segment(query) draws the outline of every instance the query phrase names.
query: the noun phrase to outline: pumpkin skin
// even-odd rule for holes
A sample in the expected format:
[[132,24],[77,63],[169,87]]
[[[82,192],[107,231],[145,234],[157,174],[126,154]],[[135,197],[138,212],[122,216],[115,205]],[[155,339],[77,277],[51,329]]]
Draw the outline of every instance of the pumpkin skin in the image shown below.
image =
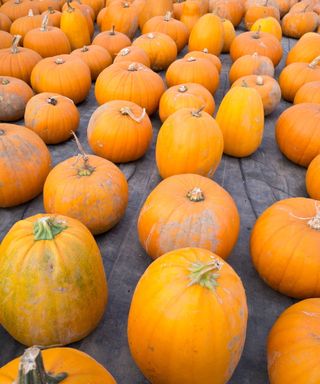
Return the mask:
[[139,13],[139,26],[141,30],[142,30],[145,23],[150,19],[155,16],[164,15],[169,11],[173,11],[173,7],[172,0],[149,0],[148,2],[147,0]]
[[291,49],[288,54],[286,61],[286,66],[295,62],[311,62],[315,57],[320,56],[320,37],[319,33],[310,32],[302,36],[299,40]]
[[31,8],[33,14],[39,14],[39,10],[38,6],[36,2],[31,0],[9,0],[1,6],[0,4],[0,12],[5,14],[9,17],[12,22],[19,18],[26,16],[29,12]]
[[320,104],[320,81],[313,81],[315,82],[310,82],[306,83],[299,88],[295,96],[294,100],[294,104],[307,103],[315,103]]
[[160,98],[165,89],[164,83],[161,77],[149,68],[140,63],[124,62],[113,64],[101,72],[97,79],[95,86],[95,96],[99,105],[112,100],[127,100],[135,103],[146,109],[147,113],[150,115],[157,110]]
[[39,135],[46,144],[57,144],[69,139],[71,135],[71,131],[77,131],[80,120],[80,115],[78,110],[71,99],[58,94],[48,93],[40,93],[31,98],[28,103],[24,114],[25,125]]
[[243,82],[249,87],[254,88],[260,94],[264,108],[264,112],[265,116],[271,114],[276,108],[279,104],[281,100],[281,90],[279,85],[277,81],[273,78],[269,76],[262,76],[251,75],[245,76],[240,78],[233,83],[232,87],[237,86],[242,86]]
[[230,49],[230,55],[232,60],[234,61],[240,57],[248,54],[252,54],[256,52],[261,55],[269,57],[275,66],[277,66],[281,60],[283,52],[282,46],[281,45],[277,38],[269,33],[261,32],[248,32],[242,33],[235,38],[232,43]]
[[260,19],[259,19],[254,22],[250,29],[253,32],[259,31],[263,32],[270,33],[273,35],[280,41],[282,40],[282,29],[280,23],[273,17],[268,17]]
[[10,33],[13,35],[21,35],[21,39],[20,41],[23,46],[24,37],[26,33],[35,28],[37,28],[41,26],[42,20],[42,16],[38,14],[36,15],[33,14],[32,10],[31,10],[28,15],[22,17],[15,20],[12,24],[10,29]]
[[62,3],[63,5],[64,0],[38,0],[37,3],[39,10],[39,11],[42,15],[42,13],[48,11],[49,8],[53,10],[55,10],[60,11],[61,9]]
[[223,139],[222,134],[218,125],[214,118],[205,112],[189,108],[182,108],[170,115],[162,125],[158,135],[156,146],[156,161],[159,172],[162,178],[183,173],[193,173],[212,177],[219,164],[222,156],[223,148]]
[[262,76],[265,75],[273,77],[275,72],[273,63],[268,57],[260,55],[257,52],[252,55],[245,55],[238,58],[232,65],[230,69],[229,76],[229,80],[231,84],[235,82],[238,79],[244,76],[253,75],[258,75]]
[[114,100],[106,103],[100,106],[92,115],[89,121],[87,132],[89,146],[95,154],[116,163],[120,163],[134,161],[143,156],[147,150],[152,140],[152,125],[150,120],[144,109],[134,103],[127,101],[122,101]]
[[187,28],[189,33],[189,35],[192,30],[194,26],[199,19],[203,14],[201,8],[201,3],[197,1],[184,1],[182,7],[182,11],[180,19],[180,20]]
[[306,188],[309,196],[314,199],[319,200],[320,200],[320,154],[319,154],[311,161],[308,167],[306,174]]
[[312,32],[316,30],[319,21],[318,16],[315,12],[309,11],[311,12],[302,12],[300,13],[290,12],[283,17],[282,21],[282,25],[283,35],[294,38],[299,38],[308,32]]
[[161,182],[148,196],[140,212],[138,220],[138,231],[140,243],[150,257],[154,259],[172,250],[187,247],[197,247],[207,249],[225,259],[229,256],[238,238],[240,220],[237,208],[231,196],[221,187],[216,183],[208,178],[194,174],[181,174],[169,177]]
[[224,42],[224,31],[221,20],[219,17],[213,14],[208,14],[201,16],[192,29],[189,39],[189,51],[200,51],[206,48],[210,54],[220,55],[222,51],[223,46]]
[[28,101],[34,94],[32,90],[26,83],[19,79],[11,77],[0,77],[0,121],[15,121],[20,119],[23,117],[26,105]]
[[[75,55],[60,55],[42,59],[34,68],[31,75],[31,83],[33,88],[37,93],[44,92],[54,92],[70,98],[74,101],[75,104],[79,103],[87,97],[90,91],[91,81],[90,69],[82,60]],[[50,72],[50,76],[46,75]]]
[[120,51],[117,55],[114,60],[114,63],[118,63],[124,61],[138,62],[148,67],[150,67],[150,61],[149,57],[145,51],[141,48],[137,46],[130,46],[122,49]]
[[315,298],[313,299],[306,299],[289,307],[282,313],[273,326],[269,334],[267,348],[269,380],[271,384],[275,384],[280,383],[285,384],[296,383],[294,384],[316,383],[320,381],[320,373],[317,358],[319,354],[319,345],[318,341],[319,333],[320,299]]
[[81,221],[94,235],[99,234],[107,231],[117,224],[125,212],[128,200],[128,185],[125,177],[118,167],[111,162],[95,155],[86,155],[80,159],[76,156],[69,158],[55,166],[49,174],[44,185],[43,198],[45,211],[49,213],[57,213],[72,217]]
[[161,121],[163,122],[172,114],[178,110],[182,108],[192,108],[196,110],[201,108],[204,106],[203,110],[209,114],[209,115],[213,115],[215,108],[215,102],[213,97],[210,93],[206,88],[199,84],[193,83],[184,83],[186,84],[177,85],[169,88],[165,91],[161,97],[159,105],[159,116]]
[[[104,367],[91,357],[83,352],[72,348],[49,348],[41,352],[45,368],[53,376],[66,372],[67,376],[63,381],[62,379],[63,384],[87,384],[89,379],[91,384],[116,384],[116,382],[109,372]],[[2,367],[0,369],[0,379],[2,384],[10,384],[18,377],[19,367],[22,357],[20,357],[11,361]],[[32,348],[34,351],[35,347]]]
[[99,45],[108,50],[108,51],[114,59],[121,49],[131,45],[131,41],[128,36],[120,32],[115,31],[114,27],[112,30],[102,32],[96,35],[92,42],[92,44],[97,45]]
[[305,198],[292,198],[283,200],[277,202],[267,209],[258,219],[254,226],[251,236],[250,244],[252,260],[255,267],[260,276],[270,287],[277,291],[290,297],[299,298],[318,297],[320,293],[320,282],[318,281],[320,240],[319,225],[319,208],[317,208],[317,200]]
[[12,43],[13,36],[8,32],[0,30],[0,49],[9,48],[11,47]]
[[285,110],[280,116],[276,124],[276,141],[282,153],[290,160],[296,164],[307,167],[313,159],[315,157],[320,153],[320,123],[319,119],[320,105],[313,103],[303,103],[301,104],[297,104]]
[[0,159],[0,178],[1,182],[0,195],[0,207],[3,208],[15,206],[26,202],[32,199],[41,193],[46,178],[50,170],[51,164],[51,157],[48,149],[42,140],[30,130],[24,127],[13,124],[6,124],[4,123],[0,125],[0,151],[2,155]]
[[224,142],[224,153],[231,156],[240,157],[245,157],[250,155],[256,151],[262,142],[264,126],[264,110],[262,101],[260,95],[255,89],[244,86],[238,86],[230,89],[224,97],[217,112],[216,119],[223,134]]
[[[169,384],[181,383],[188,384],[223,384],[228,382],[240,358],[245,340],[247,317],[247,309],[245,293],[240,278],[226,262],[208,250],[197,248],[184,248],[167,253],[153,262],[147,269],[140,279],[135,290],[131,304],[128,321],[128,338],[130,350],[133,358],[147,379],[154,384],[164,383]],[[205,268],[213,268],[206,277],[206,281],[212,276],[212,272],[218,270],[217,287],[211,289],[199,284],[199,280],[190,274],[190,267],[193,271],[196,267]],[[219,324],[218,329],[211,324]],[[194,284],[189,283],[193,277]],[[170,355],[170,364],[167,363]]]
[[183,57],[187,59],[191,57],[196,58],[203,58],[208,60],[213,63],[216,67],[219,73],[221,72],[222,66],[221,59],[220,61],[219,57],[210,53],[209,53],[207,49],[205,49],[201,51],[190,51]]
[[[93,237],[88,229],[77,220],[61,215],[49,215],[39,214],[16,222],[4,238],[0,247],[0,271],[1,281],[0,285],[1,319],[2,326],[17,340],[25,345],[48,345],[59,344],[64,345],[81,339],[89,334],[98,324],[104,312],[107,300],[107,285],[100,251]],[[7,301],[8,291],[16,299]],[[61,232],[56,232],[62,228]]]
[[52,26],[59,28],[60,28],[60,24],[61,18],[62,13],[59,11],[53,9],[49,9],[41,14],[44,15],[42,16],[48,15],[48,18]]
[[244,21],[246,27],[249,31],[252,26],[258,19],[268,17],[272,17],[276,19],[278,21],[280,21],[280,13],[278,8],[271,5],[272,6],[266,5],[257,5],[249,7],[245,14]]
[[224,42],[222,50],[222,53],[229,53],[232,42],[235,38],[236,37],[236,33],[233,25],[230,20],[224,19],[222,19],[222,24],[224,31]]
[[234,27],[240,24],[244,14],[244,7],[241,1],[235,0],[210,0],[209,5],[209,10],[220,17],[225,19],[230,20]]
[[11,19],[4,13],[0,12],[0,30],[8,32],[10,32],[10,28],[12,23]]

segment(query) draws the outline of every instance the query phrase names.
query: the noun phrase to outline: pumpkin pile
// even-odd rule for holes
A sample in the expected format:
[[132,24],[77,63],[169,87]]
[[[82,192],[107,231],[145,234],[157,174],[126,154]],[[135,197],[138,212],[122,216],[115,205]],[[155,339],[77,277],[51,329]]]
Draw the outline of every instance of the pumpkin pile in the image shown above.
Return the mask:
[[[319,324],[313,319],[320,314],[320,74],[320,4],[316,0],[0,0],[0,208],[8,210],[42,195],[44,211],[17,220],[5,235],[0,245],[0,324],[17,341],[29,347],[22,356],[0,368],[0,383],[34,384],[47,383],[117,383],[111,374],[91,357],[77,350],[63,346],[87,337],[98,325],[104,315],[108,298],[108,286],[102,257],[95,236],[107,233],[123,218],[133,195],[125,173],[116,164],[133,162],[137,167],[147,158],[152,158],[162,179],[146,198],[137,216],[137,239],[152,262],[140,278],[133,295],[128,316],[127,338],[133,360],[151,384],[226,384],[233,374],[244,348],[248,317],[247,298],[241,278],[226,260],[234,249],[241,229],[238,209],[231,194],[212,179],[225,156],[241,159],[253,156],[263,144],[265,122],[276,113],[281,99],[293,104],[282,111],[275,125],[275,140],[280,150],[289,161],[306,168],[306,188],[310,198],[297,196],[275,202],[259,216],[251,232],[250,249],[252,262],[260,277],[273,289],[284,295],[303,300],[285,311],[276,322],[268,338],[268,370],[271,384],[320,382],[320,368],[314,365],[301,377],[301,365],[309,365],[308,351],[320,336]],[[56,164],[51,152],[71,139],[79,153]],[[214,100],[223,80],[223,64],[227,54],[233,62],[227,76],[230,82],[220,104]],[[299,39],[286,55],[282,36]],[[94,109],[82,108],[94,97]],[[161,122],[159,132],[154,129],[158,117]],[[284,330],[288,333],[285,344],[282,340]],[[43,352],[36,345],[47,347]]]

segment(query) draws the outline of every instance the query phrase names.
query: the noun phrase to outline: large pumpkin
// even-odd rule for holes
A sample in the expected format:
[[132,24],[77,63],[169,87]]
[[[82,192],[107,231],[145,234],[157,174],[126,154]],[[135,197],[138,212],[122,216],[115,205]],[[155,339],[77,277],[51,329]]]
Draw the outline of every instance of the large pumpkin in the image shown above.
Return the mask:
[[148,380],[154,384],[175,384],[179,383],[190,384],[224,384],[228,382],[241,356],[245,339],[247,319],[247,308],[245,292],[239,277],[227,263],[210,251],[199,248],[184,248],[167,253],[153,262],[147,269],[140,279],[135,290],[131,304],[128,321],[128,338],[130,350],[134,360]]
[[219,126],[212,116],[203,111],[190,108],[182,108],[170,115],[163,124],[159,132],[156,145],[156,161],[159,172],[162,178],[183,173],[194,173],[210,177],[214,174],[221,160],[223,149],[223,138]]
[[51,158],[50,153],[43,141],[35,134],[30,130],[24,127],[13,124],[0,124],[0,186],[0,207],[10,207],[24,203],[35,197],[42,192],[44,182],[50,170],[51,162]]
[[[72,348],[50,348],[42,351],[37,347],[32,347],[27,349],[22,356],[11,361],[4,366],[0,368],[0,378],[1,384],[12,384],[13,380],[17,384],[21,384],[29,382],[36,383],[32,378],[37,377],[45,378],[47,382],[67,384],[88,384],[89,379],[91,384],[116,384],[116,382],[109,372],[101,365],[91,357],[83,352]],[[30,370],[30,364],[34,367]]]
[[239,216],[236,205],[227,191],[208,178],[194,174],[180,174],[165,179],[149,194],[140,212],[138,220],[138,230],[140,242],[148,255],[155,259],[165,253],[179,248],[190,247],[198,247],[208,249],[226,260],[235,245],[239,232]]
[[253,228],[250,244],[252,261],[259,274],[266,283],[274,289],[286,295],[297,298],[320,297],[320,282],[318,278],[320,271],[319,259],[320,255],[320,211],[317,200],[302,198],[291,198],[276,202],[259,217]]
[[2,325],[16,340],[26,345],[48,345],[59,344],[63,345],[80,340],[86,336],[96,327],[104,312],[107,299],[107,285],[100,251],[93,237],[88,229],[77,220],[56,214],[50,215],[39,214],[16,222],[3,239],[0,248],[0,299],[1,307],[0,320]]

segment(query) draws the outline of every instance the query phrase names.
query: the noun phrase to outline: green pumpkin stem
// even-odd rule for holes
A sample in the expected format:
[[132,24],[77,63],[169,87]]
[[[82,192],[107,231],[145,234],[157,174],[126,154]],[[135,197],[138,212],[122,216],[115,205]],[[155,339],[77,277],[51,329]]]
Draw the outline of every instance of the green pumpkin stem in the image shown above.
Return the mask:
[[31,347],[26,349],[20,361],[19,368],[18,379],[14,382],[17,384],[57,384],[61,382],[68,377],[67,373],[61,373],[53,375],[46,373],[43,362],[41,351],[38,347]]
[[94,172],[95,168],[90,165],[89,162],[89,158],[87,154],[86,154],[82,145],[77,137],[73,131],[71,131],[72,134],[76,142],[78,149],[83,160],[83,164],[82,165],[78,170],[78,175],[81,176],[89,176]]
[[47,217],[43,217],[39,219],[34,223],[33,228],[34,239],[37,241],[40,240],[53,240],[55,237],[57,235],[67,228],[67,226],[65,222],[57,219],[58,218],[48,216]]
[[188,287],[193,285],[198,284],[202,287],[214,290],[218,285],[217,281],[220,275],[217,271],[220,271],[223,265],[221,261],[214,257],[213,260],[207,263],[202,263],[204,262],[199,261],[192,263],[189,269],[190,273],[189,277],[190,281]]

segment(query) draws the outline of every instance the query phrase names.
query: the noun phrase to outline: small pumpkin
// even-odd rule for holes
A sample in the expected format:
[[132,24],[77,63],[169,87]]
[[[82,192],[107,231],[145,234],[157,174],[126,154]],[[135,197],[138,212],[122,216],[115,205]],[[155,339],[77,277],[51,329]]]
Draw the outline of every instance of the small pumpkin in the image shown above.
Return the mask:
[[320,154],[319,154],[311,161],[308,167],[306,174],[306,187],[308,195],[313,199],[320,200]]
[[306,10],[298,13],[296,12],[290,12],[285,15],[282,20],[282,25],[283,35],[294,38],[299,38],[306,33],[315,31],[318,25],[319,20],[319,16],[315,12]]
[[320,36],[318,33],[310,32],[302,36],[296,44],[292,47],[287,56],[286,65],[291,64],[295,62],[311,62],[315,58],[320,55]]
[[222,50],[222,53],[229,53],[231,45],[236,36],[236,33],[233,25],[230,20],[224,19],[222,19],[222,24],[224,32],[224,42]]
[[93,9],[95,17],[96,18],[100,10],[104,7],[105,3],[104,0],[81,0],[83,4],[87,4],[88,5]]
[[26,105],[28,101],[34,94],[31,88],[23,81],[19,79],[7,76],[8,77],[0,77],[0,121],[6,121],[6,122],[19,120],[23,117]]
[[250,245],[252,261],[257,271],[264,281],[273,289],[288,296],[297,298],[320,297],[320,283],[318,279],[319,264],[320,236],[319,230],[320,226],[320,211],[317,200],[305,198],[290,198],[276,202],[271,206],[259,217],[254,226],[251,236]]
[[[290,0],[275,0],[276,4],[277,5],[279,9],[281,19],[286,13],[288,13],[290,9]],[[299,1],[297,0],[292,0],[295,1]]]
[[114,60],[114,63],[118,63],[124,61],[138,62],[148,67],[150,67],[150,60],[148,54],[141,48],[137,46],[131,46],[121,49],[120,51],[117,55]]
[[218,125],[214,118],[200,109],[196,110],[192,108],[183,108],[178,110],[169,116],[162,125],[158,135],[156,146],[156,161],[159,172],[162,178],[183,173],[193,173],[211,177],[216,170],[221,160],[224,145],[222,134]]
[[4,13],[0,12],[0,30],[8,32],[10,32],[10,28],[12,23],[11,19]]
[[187,247],[197,247],[210,250],[226,260],[238,239],[240,219],[237,208],[231,196],[215,182],[208,178],[194,174],[180,174],[166,178],[149,194],[141,209],[138,219],[138,231],[140,243],[147,253],[154,259],[172,250]]
[[[169,252],[156,260],[149,266],[140,279],[135,290],[130,307],[128,322],[128,338],[130,351],[135,362],[149,381],[153,383],[182,383],[186,384],[203,383],[219,383],[228,382],[240,358],[245,340],[247,317],[247,308],[245,292],[240,279],[231,267],[218,256],[207,250],[199,248],[184,248]],[[164,357],[170,355],[170,365]],[[219,324],[218,329],[212,324]]]
[[12,43],[13,36],[8,32],[0,30],[0,49],[9,48],[11,47]]
[[221,60],[220,60],[218,56],[215,55],[208,52],[208,48],[207,50],[206,48],[201,51],[190,51],[183,57],[187,59],[191,57],[196,58],[203,58],[208,60],[212,62],[216,67],[219,73],[221,72],[222,66]]
[[96,109],[89,120],[87,132],[89,146],[95,154],[116,163],[122,163],[136,160],[144,155],[150,145],[152,138],[152,124],[145,110],[133,102],[118,100],[107,102]]
[[102,32],[96,35],[92,42],[92,44],[97,45],[99,45],[108,50],[108,51],[114,59],[121,49],[131,45],[131,41],[128,36],[122,33],[115,30],[115,26],[113,26],[111,30]]
[[31,98],[27,104],[24,116],[25,125],[39,135],[46,144],[55,144],[60,143],[70,138],[71,134],[71,131],[76,131],[80,121],[80,114],[73,101],[67,97],[57,94],[43,92],[45,93],[40,93]]
[[265,4],[261,5],[260,4],[254,5],[248,8],[245,14],[244,20],[246,28],[249,30],[256,21],[261,18],[271,17],[277,20],[278,21],[280,21],[280,13],[278,8],[268,4],[268,0],[266,0]]
[[320,104],[320,80],[318,81],[314,81],[306,83],[299,88],[295,96],[294,100],[294,104],[307,103],[315,103]]
[[282,29],[280,23],[273,17],[265,17],[267,18],[262,18],[255,21],[252,26],[251,25],[250,31],[254,32],[259,31],[263,32],[270,33],[273,35],[280,41],[282,40]]

